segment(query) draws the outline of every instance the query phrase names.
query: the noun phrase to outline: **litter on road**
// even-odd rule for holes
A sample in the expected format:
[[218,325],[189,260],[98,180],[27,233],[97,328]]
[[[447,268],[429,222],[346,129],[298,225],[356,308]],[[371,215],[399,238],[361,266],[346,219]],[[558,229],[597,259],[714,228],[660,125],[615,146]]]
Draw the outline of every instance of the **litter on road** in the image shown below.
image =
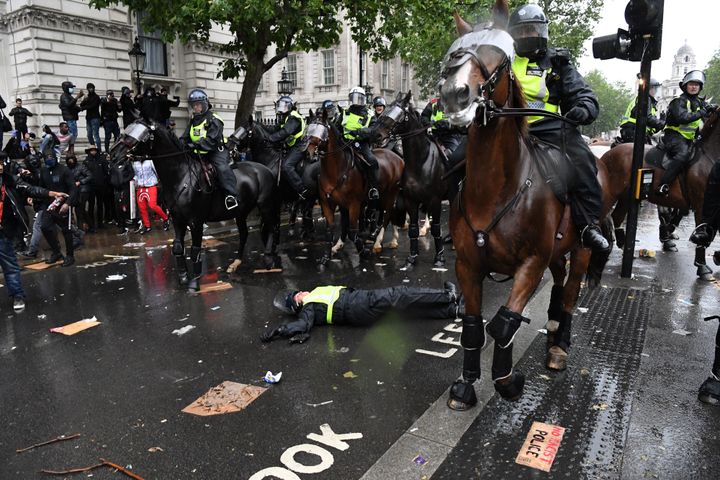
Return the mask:
[[82,435],[79,433],[69,435],[62,435],[53,439],[43,442],[32,445],[31,446],[19,449],[16,449],[16,453],[21,453],[33,449],[43,446],[63,441],[65,441],[80,437]]
[[64,335],[70,336],[92,327],[99,325],[101,322],[97,321],[96,317],[94,315],[92,318],[86,319],[81,320],[64,326],[51,328],[50,332],[56,333],[60,333]]
[[271,371],[267,371],[263,379],[266,383],[272,384],[276,384],[279,383],[282,377],[282,372],[278,372],[277,374],[273,374]]
[[176,335],[181,336],[196,328],[194,325],[187,325],[187,326],[177,329],[172,332],[172,334]]
[[182,410],[185,413],[201,416],[206,416],[224,414],[237,412],[244,409],[263,393],[267,390],[265,387],[256,386],[227,381],[211,389]]

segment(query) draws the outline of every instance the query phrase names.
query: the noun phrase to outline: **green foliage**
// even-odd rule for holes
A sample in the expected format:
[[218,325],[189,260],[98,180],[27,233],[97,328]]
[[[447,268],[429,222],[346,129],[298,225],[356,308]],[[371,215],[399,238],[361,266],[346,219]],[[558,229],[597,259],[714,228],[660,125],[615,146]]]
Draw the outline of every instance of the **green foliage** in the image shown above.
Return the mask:
[[634,98],[635,93],[631,91],[620,82],[613,84],[608,83],[604,76],[598,70],[593,70],[584,77],[597,96],[600,104],[600,112],[598,118],[590,125],[582,128],[584,134],[593,137],[597,136],[603,132],[608,132],[618,128],[621,119],[629,103]]
[[716,103],[720,102],[720,49],[714,53],[705,70],[706,78],[706,82],[704,86],[702,94],[706,96],[706,98],[712,98],[712,102]]

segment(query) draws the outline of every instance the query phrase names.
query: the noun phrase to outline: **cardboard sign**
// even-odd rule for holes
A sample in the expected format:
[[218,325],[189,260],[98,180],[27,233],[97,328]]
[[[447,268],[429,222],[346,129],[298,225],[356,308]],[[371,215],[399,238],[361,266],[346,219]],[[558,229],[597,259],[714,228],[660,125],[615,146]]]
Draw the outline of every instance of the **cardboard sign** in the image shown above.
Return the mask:
[[225,282],[219,282],[217,283],[207,284],[201,285],[199,292],[197,292],[201,294],[215,291],[219,291],[233,288],[232,284]]
[[266,391],[267,388],[226,381],[211,389],[181,411],[181,412],[202,416],[206,416],[230,413],[233,413],[244,409],[253,401]]
[[61,327],[50,328],[50,332],[56,333],[60,333],[67,336],[70,336],[75,334],[86,329],[99,325],[101,322],[97,321],[96,317],[91,317],[93,318],[81,320]]
[[43,261],[44,262],[35,263],[24,265],[24,268],[32,270],[43,270],[59,265],[60,265],[64,262],[61,260],[54,263],[50,264],[49,264]]
[[516,463],[547,472],[549,472],[559,448],[565,429],[555,425],[538,422],[533,422],[532,426],[521,449],[516,458]]
[[284,269],[280,268],[273,268],[269,269],[257,269],[253,270],[254,275],[255,274],[262,273],[282,273]]
[[207,248],[219,246],[224,245],[228,244],[227,243],[217,239],[213,238],[208,238],[210,239],[203,239],[202,244],[202,248]]

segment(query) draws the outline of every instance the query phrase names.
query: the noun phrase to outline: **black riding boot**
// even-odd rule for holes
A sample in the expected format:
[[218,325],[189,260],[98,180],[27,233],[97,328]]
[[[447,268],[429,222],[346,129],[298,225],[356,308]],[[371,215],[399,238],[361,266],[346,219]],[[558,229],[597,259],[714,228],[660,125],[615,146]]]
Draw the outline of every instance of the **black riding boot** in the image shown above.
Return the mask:
[[597,225],[587,225],[579,229],[580,233],[581,244],[585,247],[589,248],[595,252],[606,252],[610,250],[610,245],[606,238],[603,235],[600,229]]
[[379,193],[378,186],[379,182],[378,178],[379,174],[379,167],[369,167],[367,171],[368,189],[368,199],[375,202],[379,200]]

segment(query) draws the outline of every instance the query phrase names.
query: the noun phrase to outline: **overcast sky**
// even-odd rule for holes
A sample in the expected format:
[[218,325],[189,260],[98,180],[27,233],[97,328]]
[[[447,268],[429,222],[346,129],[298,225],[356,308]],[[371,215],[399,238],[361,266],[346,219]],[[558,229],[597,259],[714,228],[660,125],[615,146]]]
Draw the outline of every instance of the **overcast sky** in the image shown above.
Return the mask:
[[[651,76],[661,81],[670,77],[673,59],[676,52],[686,41],[696,54],[697,68],[704,69],[715,51],[720,49],[720,36],[716,27],[720,14],[720,0],[665,0],[662,46],[662,54],[660,59],[652,63]],[[580,60],[580,71],[584,74],[596,68],[611,82],[622,81],[634,89],[634,79],[640,68],[640,62],[632,62],[614,59],[610,60],[599,60],[592,58],[592,40],[585,43],[586,53]],[[594,31],[594,36],[613,34],[619,28],[628,29],[624,17],[624,11],[628,0],[606,0],[598,23]]]

